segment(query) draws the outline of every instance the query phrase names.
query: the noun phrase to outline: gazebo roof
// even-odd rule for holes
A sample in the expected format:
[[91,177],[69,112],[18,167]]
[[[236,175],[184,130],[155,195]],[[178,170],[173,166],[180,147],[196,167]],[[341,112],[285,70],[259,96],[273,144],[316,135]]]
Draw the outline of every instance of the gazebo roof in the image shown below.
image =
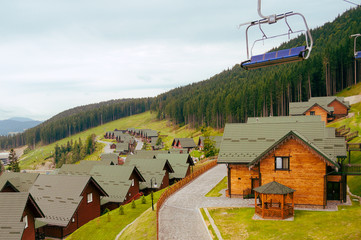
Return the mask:
[[275,181],[268,183],[259,187],[252,189],[255,191],[262,194],[276,194],[283,195],[295,192],[295,190],[290,188]]

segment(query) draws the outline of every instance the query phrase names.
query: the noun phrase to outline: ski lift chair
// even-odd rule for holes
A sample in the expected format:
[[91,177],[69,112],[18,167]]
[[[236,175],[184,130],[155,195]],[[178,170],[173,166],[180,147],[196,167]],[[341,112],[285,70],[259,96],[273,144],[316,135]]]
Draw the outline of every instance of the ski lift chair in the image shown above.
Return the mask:
[[354,34],[350,36],[350,38],[354,37],[354,54],[355,60],[361,60],[361,51],[356,51],[356,46],[357,38],[360,37],[361,37],[361,34]]
[[[289,12],[284,14],[266,16],[262,15],[261,10],[261,0],[258,0],[258,15],[263,19],[255,21],[239,25],[239,26],[248,25],[246,32],[246,36],[247,58],[249,59],[241,63],[241,67],[247,70],[282,64],[293,62],[301,61],[308,58],[312,49],[313,43],[312,37],[307,24],[306,20],[302,14],[298,13]],[[250,59],[249,55],[250,56],[248,37],[248,32],[249,28],[254,26],[258,26],[263,35],[261,39],[254,41],[251,51],[251,55],[254,45],[259,41],[264,41],[264,40],[278,37],[302,32],[305,34],[306,42],[306,46],[300,46],[288,49],[279,50],[258,55],[252,55]],[[261,25],[266,23],[271,24],[275,23],[283,18],[288,28],[288,33],[277,35],[271,36],[267,36],[262,29]],[[293,31],[287,21],[287,17],[297,16],[298,14],[303,19],[305,26],[305,30]]]

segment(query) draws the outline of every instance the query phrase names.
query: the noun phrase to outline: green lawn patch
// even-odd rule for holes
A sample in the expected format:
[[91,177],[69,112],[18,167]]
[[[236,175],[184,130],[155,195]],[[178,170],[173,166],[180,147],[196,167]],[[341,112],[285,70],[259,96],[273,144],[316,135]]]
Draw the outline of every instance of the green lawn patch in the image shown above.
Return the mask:
[[352,202],[353,206],[339,206],[339,211],[335,212],[307,211],[296,210],[295,213],[294,221],[251,220],[254,214],[254,208],[208,208],[208,210],[214,220],[224,239],[290,239],[294,240],[303,239],[361,239],[360,223],[361,209],[359,202]]
[[359,83],[357,84],[352,86],[344,89],[340,92],[336,94],[337,96],[346,97],[350,96],[357,95],[361,94],[361,83]]
[[227,188],[227,176],[225,177],[210,191],[204,196],[209,197],[219,197],[223,195],[219,192],[222,190]]
[[[98,218],[94,219],[81,227],[72,234],[66,239],[71,240],[89,240],[110,239],[114,239],[122,229],[132,222],[144,212],[151,208],[151,197],[149,194],[146,198],[146,204],[142,204],[141,198],[135,201],[136,208],[132,208],[131,203],[123,206],[124,208],[125,215],[119,215],[119,208],[109,212],[110,220],[106,214]],[[165,189],[163,189],[154,193],[154,202],[156,202],[162,193]],[[151,215],[149,220],[144,220],[151,225],[143,226],[151,229],[153,225],[151,222]],[[153,224],[156,224],[155,219]]]

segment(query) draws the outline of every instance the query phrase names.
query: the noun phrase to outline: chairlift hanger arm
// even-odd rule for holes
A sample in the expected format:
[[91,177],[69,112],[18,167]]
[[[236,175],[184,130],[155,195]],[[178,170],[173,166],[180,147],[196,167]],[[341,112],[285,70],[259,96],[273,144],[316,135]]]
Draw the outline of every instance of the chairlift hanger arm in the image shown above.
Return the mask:
[[361,34],[357,33],[359,34],[354,34],[349,37],[352,38],[354,37],[354,52],[355,58],[357,54],[356,47],[357,38],[360,37],[361,37]]
[[361,6],[360,4],[357,4],[351,1],[346,0],[342,0],[344,1],[351,4],[358,6],[358,7]]

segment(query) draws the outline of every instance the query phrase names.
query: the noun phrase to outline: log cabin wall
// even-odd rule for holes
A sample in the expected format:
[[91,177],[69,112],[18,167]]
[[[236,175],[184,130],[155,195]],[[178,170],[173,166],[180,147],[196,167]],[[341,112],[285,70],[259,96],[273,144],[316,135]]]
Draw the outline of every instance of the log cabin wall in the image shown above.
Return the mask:
[[316,105],[311,108],[306,112],[305,113],[304,115],[311,115],[310,112],[315,112],[314,116],[315,115],[317,115],[321,116],[321,120],[325,122],[326,124],[327,122],[327,111],[326,111],[322,108],[321,107]]
[[334,109],[334,110],[333,114],[337,117],[342,117],[347,115],[348,114],[348,110],[346,106],[340,103],[339,101],[335,100],[332,102],[327,106],[335,108]]
[[247,165],[248,164],[229,164],[230,172],[230,177],[231,191],[229,194],[232,196],[241,196],[243,195],[243,191],[251,187],[252,182],[252,178],[259,178],[259,174],[258,169],[259,168],[255,167],[251,170],[250,171]]
[[[295,204],[325,205],[325,184],[326,164],[321,158],[314,153],[306,146],[302,144],[296,139],[290,139],[275,149],[274,153],[270,154],[260,162],[262,178],[262,185],[273,181],[274,180],[282,184],[295,190],[294,196]],[[289,170],[275,170],[275,156],[290,156],[289,165]]]

